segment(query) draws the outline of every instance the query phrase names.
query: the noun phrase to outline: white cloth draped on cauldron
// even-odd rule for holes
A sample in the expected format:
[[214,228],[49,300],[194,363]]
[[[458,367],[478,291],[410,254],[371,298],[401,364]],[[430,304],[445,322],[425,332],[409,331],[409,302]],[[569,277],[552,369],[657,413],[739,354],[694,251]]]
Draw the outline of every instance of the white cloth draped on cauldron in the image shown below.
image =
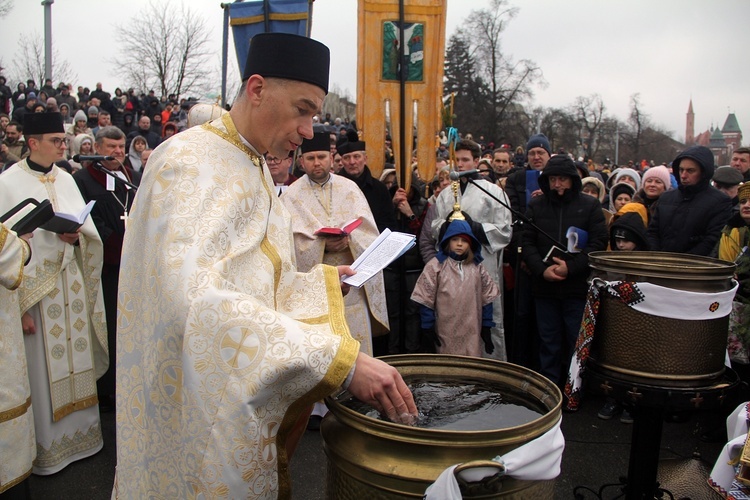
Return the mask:
[[728,442],[723,449],[716,462],[708,480],[709,484],[714,490],[725,498],[739,499],[750,498],[750,488],[736,480],[739,465],[739,459],[744,447],[750,425],[748,411],[750,404],[746,402],[738,406],[727,419],[726,423],[727,429]]
[[594,334],[599,310],[601,294],[606,293],[620,300],[637,311],[654,316],[682,320],[705,320],[721,318],[730,315],[733,299],[738,286],[737,282],[733,280],[733,288],[727,291],[707,293],[679,290],[644,282],[614,281],[609,282],[595,278],[590,285],[581,325],[564,391],[567,402],[567,410],[576,411],[580,402],[582,379]]
[[[512,477],[519,480],[536,481],[555,479],[560,474],[560,465],[565,443],[564,437],[560,428],[561,418],[551,429],[539,437],[517,448],[502,456],[497,456],[491,460],[502,465],[505,470],[500,475]],[[424,500],[452,500],[461,498],[460,488],[454,472],[459,463],[446,469],[441,473],[433,484],[429,486],[425,492]],[[462,478],[468,482],[477,482],[498,473],[498,469],[487,467],[478,467],[460,472]]]

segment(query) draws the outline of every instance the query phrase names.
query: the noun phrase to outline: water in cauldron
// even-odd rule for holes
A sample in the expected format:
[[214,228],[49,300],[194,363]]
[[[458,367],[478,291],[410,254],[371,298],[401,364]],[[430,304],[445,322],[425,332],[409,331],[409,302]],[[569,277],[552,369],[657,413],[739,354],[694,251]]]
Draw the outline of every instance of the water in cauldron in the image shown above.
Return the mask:
[[[479,431],[501,429],[525,424],[539,418],[542,413],[530,407],[518,398],[498,392],[496,388],[484,382],[469,380],[433,380],[414,378],[406,381],[413,395],[420,415],[415,427],[440,430],[461,431]],[[377,419],[386,420],[379,412],[370,406],[344,393],[349,398],[338,401],[343,405],[355,411]]]

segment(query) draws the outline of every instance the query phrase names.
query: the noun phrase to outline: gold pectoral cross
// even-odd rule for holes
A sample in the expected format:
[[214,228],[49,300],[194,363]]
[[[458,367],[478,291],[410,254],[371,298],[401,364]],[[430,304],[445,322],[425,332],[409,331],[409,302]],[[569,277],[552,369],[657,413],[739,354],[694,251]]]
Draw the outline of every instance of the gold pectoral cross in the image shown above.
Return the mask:
[[128,212],[126,211],[124,211],[123,215],[119,218],[123,221],[125,230],[127,230]]

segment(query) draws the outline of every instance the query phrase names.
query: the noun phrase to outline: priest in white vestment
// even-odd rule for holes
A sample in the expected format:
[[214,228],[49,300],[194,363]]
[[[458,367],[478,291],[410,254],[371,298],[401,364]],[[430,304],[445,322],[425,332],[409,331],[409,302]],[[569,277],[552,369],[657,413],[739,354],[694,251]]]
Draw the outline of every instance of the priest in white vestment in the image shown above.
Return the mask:
[[[291,215],[297,267],[300,272],[307,272],[320,263],[332,265],[350,265],[380,235],[366,199],[357,185],[348,179],[330,174],[333,162],[330,150],[330,134],[326,132],[317,132],[312,140],[304,140],[301,146],[301,165],[306,174],[288,188],[281,199]],[[382,273],[380,273],[361,288],[352,288],[344,299],[347,323],[352,337],[359,341],[361,350],[372,356],[372,335],[388,334],[388,317]],[[340,228],[359,217],[363,221],[350,234],[339,236],[315,235],[316,231],[324,227]]]
[[120,279],[117,360],[117,470],[113,495],[117,498],[290,498],[289,457],[304,428],[311,405],[342,386],[397,421],[411,422],[417,412],[410,392],[395,369],[359,351],[359,343],[348,334],[339,275],[352,271],[347,267],[316,266],[305,274],[296,270],[289,213],[278,198],[263,153],[283,157],[312,135],[312,117],[319,112],[328,86],[329,49],[316,41],[295,35],[268,33],[253,36],[243,76],[243,85],[229,115],[173,136],[153,152],[136,196],[125,239]]
[[0,222],[0,302],[10,305],[0,309],[0,395],[0,477],[0,494],[7,492],[13,488],[27,492],[28,485],[22,485],[32,471],[32,462],[36,455],[36,447],[31,399],[29,386],[18,296],[14,291],[20,286],[23,276],[23,269],[30,257],[30,245]]
[[[458,200],[462,211],[469,215],[473,221],[472,230],[482,245],[483,265],[498,286],[499,290],[503,290],[502,273],[503,250],[510,243],[512,232],[512,220],[510,211],[464,178],[461,178]],[[502,293],[493,301],[493,320],[495,324],[491,331],[494,348],[493,354],[484,356],[505,361],[507,356],[503,323],[503,298]],[[439,233],[447,217],[452,213],[455,201],[453,189],[449,186],[441,192],[436,201],[436,214],[432,224],[432,232],[437,242]],[[476,169],[481,151],[478,144],[468,140],[461,140],[455,149],[458,172]],[[481,178],[477,173],[472,180],[509,206],[509,201],[504,191],[497,185]]]
[[[41,229],[37,230],[30,243],[32,254],[17,291],[18,303],[0,302],[4,315],[21,314],[37,443],[37,454],[33,470],[34,474],[45,475],[54,474],[73,462],[97,453],[103,446],[96,388],[96,381],[108,368],[106,322],[100,280],[103,257],[103,246],[91,217],[87,216],[82,226],[74,233],[61,234]],[[52,163],[62,158],[66,148],[62,117],[57,113],[26,114],[24,125],[24,135],[31,151],[29,157],[15,164],[0,175],[0,214],[27,198],[33,198],[39,201],[49,199],[56,212],[79,214],[86,205],[72,176]]]

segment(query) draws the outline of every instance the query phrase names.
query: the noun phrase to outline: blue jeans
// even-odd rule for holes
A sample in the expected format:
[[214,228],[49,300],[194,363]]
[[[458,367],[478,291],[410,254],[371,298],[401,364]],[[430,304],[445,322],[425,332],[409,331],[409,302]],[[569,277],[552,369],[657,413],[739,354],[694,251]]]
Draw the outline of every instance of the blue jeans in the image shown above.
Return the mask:
[[585,305],[585,298],[568,298],[564,299],[544,298],[535,298],[536,313],[540,342],[539,349],[540,373],[559,386],[561,381],[566,379],[563,370],[567,371],[578,335]]

